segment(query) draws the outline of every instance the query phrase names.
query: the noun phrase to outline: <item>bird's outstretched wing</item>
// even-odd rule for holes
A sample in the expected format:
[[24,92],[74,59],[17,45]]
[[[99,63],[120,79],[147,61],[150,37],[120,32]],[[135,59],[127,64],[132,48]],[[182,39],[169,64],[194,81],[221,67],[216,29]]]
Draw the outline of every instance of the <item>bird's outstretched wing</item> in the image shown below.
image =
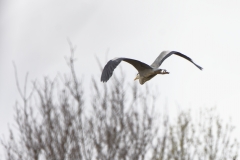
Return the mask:
[[157,68],[162,64],[164,60],[168,58],[170,56],[174,54],[179,56],[183,58],[184,58],[192,63],[201,70],[203,69],[202,67],[193,62],[193,60],[187,56],[179,52],[175,51],[165,51],[161,52],[161,53],[152,64],[151,67],[156,68]]
[[115,68],[119,65],[121,61],[123,61],[127,62],[132,65],[137,69],[139,73],[147,69],[152,69],[152,67],[140,61],[132,59],[126,58],[115,58],[109,61],[108,62],[105,66],[102,72],[101,79],[102,82],[107,82],[110,78],[112,75]]

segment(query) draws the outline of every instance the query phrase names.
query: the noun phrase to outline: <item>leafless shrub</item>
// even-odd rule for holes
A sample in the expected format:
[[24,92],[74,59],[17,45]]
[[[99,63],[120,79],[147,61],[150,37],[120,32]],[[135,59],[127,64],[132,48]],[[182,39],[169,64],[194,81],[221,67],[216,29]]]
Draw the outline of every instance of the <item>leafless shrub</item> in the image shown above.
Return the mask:
[[[159,141],[158,146],[162,147],[157,149],[160,149],[154,152],[155,158],[159,160],[194,160],[227,160],[229,159],[236,160],[238,156],[239,150],[239,144],[238,140],[231,137],[232,133],[234,129],[230,122],[223,122],[216,113],[216,108],[212,108],[208,109],[200,109],[198,119],[193,120],[194,116],[192,115],[190,111],[183,111],[177,116],[177,120],[175,124],[169,125],[164,135],[165,136],[164,141]],[[164,144],[164,146],[161,145]]]
[[234,127],[229,123],[225,123],[215,114],[214,110],[201,110],[198,119],[193,119],[191,112],[180,112],[176,120],[170,123],[168,114],[156,114],[155,104],[156,97],[151,93],[147,87],[143,92],[137,84],[131,86],[127,86],[123,78],[115,77],[110,86],[105,84],[99,85],[95,78],[92,78],[92,91],[91,104],[85,103],[84,98],[84,89],[82,83],[77,77],[74,68],[74,48],[70,43],[72,56],[66,60],[70,70],[70,76],[58,76],[53,80],[44,77],[43,85],[37,81],[33,82],[33,89],[27,96],[27,75],[26,77],[25,86],[22,93],[16,74],[17,86],[23,103],[16,103],[16,121],[18,134],[13,132],[11,128],[9,129],[10,136],[8,140],[1,139],[1,142],[6,154],[6,159],[13,160],[18,159],[26,160],[30,159],[73,160],[79,159],[88,160],[96,159],[101,160],[112,160],[116,159],[129,160],[143,160],[147,159],[158,160],[222,160],[237,159],[239,144],[237,140],[233,140],[231,136]]

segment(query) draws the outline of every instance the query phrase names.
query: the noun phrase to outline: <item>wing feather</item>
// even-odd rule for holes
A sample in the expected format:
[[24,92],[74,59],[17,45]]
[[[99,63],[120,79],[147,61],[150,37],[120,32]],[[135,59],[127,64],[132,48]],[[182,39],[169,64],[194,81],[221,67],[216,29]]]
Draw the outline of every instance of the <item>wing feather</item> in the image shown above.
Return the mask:
[[161,52],[161,53],[152,64],[151,67],[156,68],[158,68],[164,61],[166,59],[172,55],[174,54],[179,56],[191,62],[192,63],[201,70],[203,69],[203,68],[195,63],[192,59],[185,55],[179,52],[175,51],[165,51]]
[[108,62],[105,66],[102,72],[101,79],[102,82],[107,82],[113,74],[114,69],[119,65],[121,61],[124,61],[132,65],[137,69],[139,73],[147,69],[152,69],[152,67],[140,61],[132,59],[126,58],[116,58],[114,59],[113,59],[109,61]]

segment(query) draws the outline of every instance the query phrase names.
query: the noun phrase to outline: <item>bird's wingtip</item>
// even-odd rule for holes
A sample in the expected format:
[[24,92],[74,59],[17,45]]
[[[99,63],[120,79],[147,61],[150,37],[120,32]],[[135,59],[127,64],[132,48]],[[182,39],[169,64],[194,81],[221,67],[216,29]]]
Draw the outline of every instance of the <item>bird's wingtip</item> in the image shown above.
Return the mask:
[[195,63],[193,62],[195,65],[195,66],[201,70],[203,70],[203,68]]
[[99,80],[103,83],[106,83],[107,81],[103,79]]

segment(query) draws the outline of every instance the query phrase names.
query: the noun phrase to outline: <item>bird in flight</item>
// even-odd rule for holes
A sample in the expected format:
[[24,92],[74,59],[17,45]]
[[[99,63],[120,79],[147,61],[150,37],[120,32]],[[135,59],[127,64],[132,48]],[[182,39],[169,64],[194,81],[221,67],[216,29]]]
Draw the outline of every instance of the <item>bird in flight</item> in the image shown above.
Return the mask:
[[160,53],[160,54],[156,59],[151,65],[149,65],[137,60],[128,58],[115,58],[109,61],[108,62],[105,66],[102,72],[101,79],[102,82],[107,82],[110,78],[112,75],[115,68],[119,65],[121,61],[124,61],[134,66],[138,71],[138,73],[135,79],[133,80],[135,80],[139,79],[139,83],[142,85],[146,82],[148,81],[158,74],[170,74],[164,69],[159,69],[159,68],[164,61],[165,60],[172,55],[177,55],[189,61],[195,65],[195,66],[201,70],[203,69],[202,67],[193,62],[193,60],[187,56],[179,52],[175,51],[164,51]]

